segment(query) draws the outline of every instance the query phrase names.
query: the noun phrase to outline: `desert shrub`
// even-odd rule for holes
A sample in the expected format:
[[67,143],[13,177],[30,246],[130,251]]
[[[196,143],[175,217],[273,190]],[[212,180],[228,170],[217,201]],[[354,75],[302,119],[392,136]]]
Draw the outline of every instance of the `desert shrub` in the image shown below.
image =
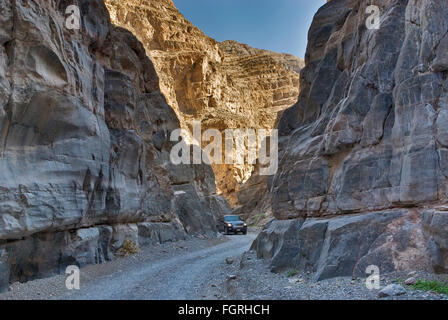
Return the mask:
[[299,271],[296,269],[290,269],[292,270],[288,271],[286,275],[288,276],[286,277],[293,277],[297,275],[298,275]]
[[442,294],[447,294],[448,296],[448,284],[439,282],[437,281],[430,281],[418,280],[416,284],[412,285],[413,288],[419,290],[436,292]]
[[119,253],[125,256],[133,255],[139,253],[140,249],[139,246],[130,239],[128,239],[124,241],[123,244],[119,250]]

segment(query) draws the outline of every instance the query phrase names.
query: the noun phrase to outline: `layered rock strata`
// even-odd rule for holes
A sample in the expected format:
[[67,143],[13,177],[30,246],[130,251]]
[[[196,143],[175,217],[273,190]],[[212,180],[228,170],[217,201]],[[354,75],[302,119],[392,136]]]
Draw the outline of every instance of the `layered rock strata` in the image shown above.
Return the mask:
[[[175,166],[170,163],[169,153],[173,144],[169,139],[171,131],[180,127],[180,122],[160,91],[157,73],[142,44],[128,31],[112,25],[103,0],[48,1],[44,0],[0,0],[0,289],[6,289],[9,282],[24,281],[65,271],[66,265],[82,265],[110,260],[126,240],[143,244],[178,240],[192,234],[216,234],[215,214],[230,212],[230,208],[224,199],[217,196],[212,169],[207,165]],[[73,29],[67,20],[74,17],[65,12],[69,5],[76,5],[80,10],[80,29]]]
[[[448,70],[448,3],[444,1],[399,0],[395,1],[333,0],[324,5],[316,14],[309,33],[309,42],[306,55],[306,65],[301,74],[301,91],[298,103],[285,112],[278,126],[280,133],[280,159],[279,170],[269,189],[273,213],[276,219],[269,223],[253,246],[261,257],[272,259],[273,270],[279,270],[294,267],[315,273],[316,279],[347,275],[366,275],[366,266],[375,265],[384,273],[394,270],[422,269],[437,272],[448,272],[447,202],[448,102],[446,75]],[[367,29],[366,20],[374,18],[372,10],[367,10],[368,5],[377,5],[380,13],[380,28]]]
[[[304,61],[291,55],[275,53],[258,49],[233,41],[218,42],[207,36],[187,20],[176,8],[171,0],[105,0],[111,15],[113,23],[129,30],[141,41],[152,60],[160,80],[161,90],[179,117],[182,127],[191,133],[194,121],[202,121],[203,131],[211,128],[221,130],[237,128],[272,129],[280,113],[295,103],[299,93],[299,73]],[[226,197],[233,206],[239,205],[236,193],[240,184],[250,177],[254,168],[252,164],[247,163],[243,165],[233,164],[213,165],[218,192]]]

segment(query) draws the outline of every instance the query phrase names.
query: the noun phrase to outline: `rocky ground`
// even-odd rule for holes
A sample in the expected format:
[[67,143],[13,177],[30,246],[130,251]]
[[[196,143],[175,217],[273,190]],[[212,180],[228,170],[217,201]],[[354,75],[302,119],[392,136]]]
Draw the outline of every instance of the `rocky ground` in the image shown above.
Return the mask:
[[[222,276],[209,288],[204,288],[208,296],[219,296],[223,299],[264,300],[373,300],[377,299],[394,300],[448,300],[448,296],[414,289],[403,284],[403,281],[411,277],[418,279],[444,282],[448,282],[448,275],[439,276],[423,272],[396,272],[381,276],[381,290],[367,290],[365,278],[338,277],[317,282],[312,281],[312,274],[300,274],[288,278],[288,272],[280,273],[272,273],[268,264],[263,260],[257,259],[255,252],[251,251],[246,253],[231,264],[222,264],[219,270],[214,271]],[[406,293],[394,296],[381,297],[380,291],[392,284],[396,284],[404,288]],[[226,277],[223,275],[232,275]]]
[[[91,265],[81,269],[81,291],[68,291],[65,286],[66,275],[62,275],[23,283],[15,283],[10,287],[10,291],[0,296],[0,300],[17,299],[179,299],[209,300],[236,299],[252,300],[263,299],[300,299],[304,300],[325,299],[338,300],[355,299],[379,299],[379,290],[368,290],[365,285],[365,279],[345,277],[313,282],[311,274],[288,276],[288,272],[276,274],[271,272],[268,264],[263,260],[257,259],[254,252],[247,251],[257,232],[253,231],[246,236],[233,235],[210,239],[192,238],[182,241],[143,248],[137,255],[125,257],[100,265]],[[381,288],[393,284],[401,285],[404,280],[410,277],[447,282],[448,276],[437,276],[418,272],[412,273],[393,273],[381,277]],[[408,286],[403,285],[407,293],[397,296],[380,298],[401,300],[408,299],[448,300],[448,296],[438,294],[433,292],[417,291]]]

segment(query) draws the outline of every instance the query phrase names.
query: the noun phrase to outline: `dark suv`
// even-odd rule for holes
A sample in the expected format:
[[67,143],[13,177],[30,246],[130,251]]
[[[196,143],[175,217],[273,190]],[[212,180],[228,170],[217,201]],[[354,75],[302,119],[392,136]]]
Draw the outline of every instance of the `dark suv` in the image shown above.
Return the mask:
[[223,217],[220,221],[218,225],[218,229],[220,232],[224,232],[225,234],[236,233],[240,232],[243,234],[247,234],[247,224],[243,221],[242,221],[238,215],[228,215]]

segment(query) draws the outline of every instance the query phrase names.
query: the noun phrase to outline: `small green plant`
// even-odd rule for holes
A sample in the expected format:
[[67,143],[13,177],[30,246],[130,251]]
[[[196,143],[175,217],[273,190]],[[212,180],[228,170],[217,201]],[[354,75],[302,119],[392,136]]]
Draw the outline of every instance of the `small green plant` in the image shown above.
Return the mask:
[[418,290],[429,291],[433,291],[442,294],[447,294],[448,296],[448,284],[439,282],[437,281],[430,281],[418,280],[416,284],[412,285],[413,288]]
[[297,275],[298,275],[299,271],[296,269],[290,269],[292,270],[288,271],[286,275],[288,276],[286,277],[293,277]]
[[125,240],[119,251],[119,253],[125,256],[133,255],[139,253],[140,250],[138,245],[131,240],[132,239],[128,239],[126,240]]
[[266,214],[264,213],[259,213],[253,216],[251,226],[257,226],[262,220],[266,218]]

